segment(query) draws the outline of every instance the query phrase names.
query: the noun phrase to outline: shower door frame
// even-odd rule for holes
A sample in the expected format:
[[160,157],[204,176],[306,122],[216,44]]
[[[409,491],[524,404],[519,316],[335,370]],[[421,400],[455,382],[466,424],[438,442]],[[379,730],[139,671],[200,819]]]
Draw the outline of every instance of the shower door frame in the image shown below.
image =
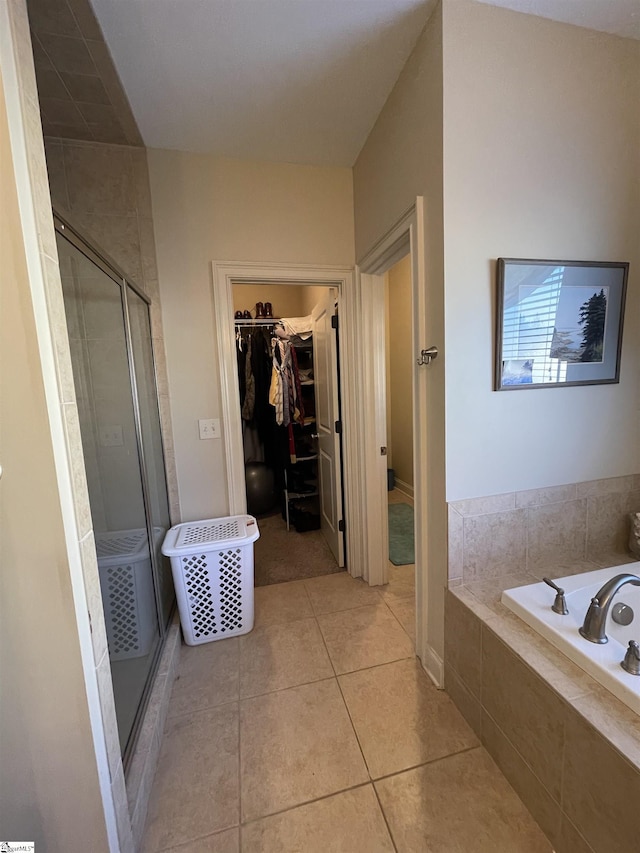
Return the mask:
[[[102,271],[120,288],[120,296],[123,315],[123,324],[133,408],[137,448],[146,526],[152,570],[154,597],[158,619],[160,640],[155,651],[122,757],[123,767],[126,773],[134,751],[168,631],[176,606],[175,597],[167,619],[164,621],[159,586],[159,568],[156,558],[147,467],[143,443],[138,388],[136,377],[127,291],[129,287],[149,308],[153,302],[142,289],[130,280],[120,266],[105,253],[97,250],[91,240],[53,209],[53,217],[55,230]],[[157,365],[152,335],[149,336],[153,369],[153,384],[162,438],[162,428],[159,414],[157,376]],[[166,457],[163,439],[161,443],[162,460],[165,473],[165,489],[167,484],[166,477]],[[169,502],[167,492],[167,507]]]

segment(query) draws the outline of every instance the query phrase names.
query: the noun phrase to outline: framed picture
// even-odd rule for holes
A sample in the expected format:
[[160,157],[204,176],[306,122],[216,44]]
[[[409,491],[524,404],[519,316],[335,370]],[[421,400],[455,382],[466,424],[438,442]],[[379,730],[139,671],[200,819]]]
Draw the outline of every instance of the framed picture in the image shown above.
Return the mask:
[[495,390],[510,390],[590,384],[617,383],[619,378],[623,320],[629,263],[536,260],[499,258],[497,264],[497,302]]

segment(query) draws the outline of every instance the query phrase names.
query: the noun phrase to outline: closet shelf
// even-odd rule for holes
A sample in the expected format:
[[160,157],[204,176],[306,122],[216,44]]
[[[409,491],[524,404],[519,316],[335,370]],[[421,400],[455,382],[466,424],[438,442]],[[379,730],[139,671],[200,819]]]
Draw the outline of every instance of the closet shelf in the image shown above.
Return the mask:
[[304,462],[318,459],[318,454],[312,454],[314,455],[300,456],[296,456],[296,462]]
[[274,326],[279,322],[279,318],[244,318],[240,319],[238,318],[234,320],[235,326],[242,327]]
[[317,491],[300,493],[287,491],[287,496],[288,500],[296,500],[318,496],[319,492]]

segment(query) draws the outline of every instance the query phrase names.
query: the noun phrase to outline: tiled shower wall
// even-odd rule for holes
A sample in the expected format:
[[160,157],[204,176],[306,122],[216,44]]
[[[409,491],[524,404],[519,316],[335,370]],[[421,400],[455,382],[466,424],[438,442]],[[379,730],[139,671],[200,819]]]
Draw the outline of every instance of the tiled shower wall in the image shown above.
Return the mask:
[[98,251],[112,259],[151,299],[151,322],[170,507],[172,523],[179,522],[179,505],[163,334],[146,152],[144,148],[51,138],[45,138],[45,149],[52,202],[56,211],[89,239]]
[[541,569],[556,567],[565,569],[567,575],[583,561],[589,561],[599,565],[615,565],[617,558],[626,558],[629,529],[628,513],[640,511],[640,474],[452,502],[448,507],[449,533],[449,584],[476,582],[518,572],[536,574]]

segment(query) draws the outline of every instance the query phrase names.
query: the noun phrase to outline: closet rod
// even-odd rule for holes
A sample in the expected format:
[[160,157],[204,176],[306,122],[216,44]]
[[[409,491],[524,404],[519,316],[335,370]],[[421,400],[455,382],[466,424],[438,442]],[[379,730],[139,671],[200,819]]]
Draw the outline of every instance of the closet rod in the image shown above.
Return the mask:
[[275,319],[266,321],[262,320],[235,320],[234,324],[239,327],[250,327],[257,328],[255,327],[274,326],[281,323],[280,321]]

